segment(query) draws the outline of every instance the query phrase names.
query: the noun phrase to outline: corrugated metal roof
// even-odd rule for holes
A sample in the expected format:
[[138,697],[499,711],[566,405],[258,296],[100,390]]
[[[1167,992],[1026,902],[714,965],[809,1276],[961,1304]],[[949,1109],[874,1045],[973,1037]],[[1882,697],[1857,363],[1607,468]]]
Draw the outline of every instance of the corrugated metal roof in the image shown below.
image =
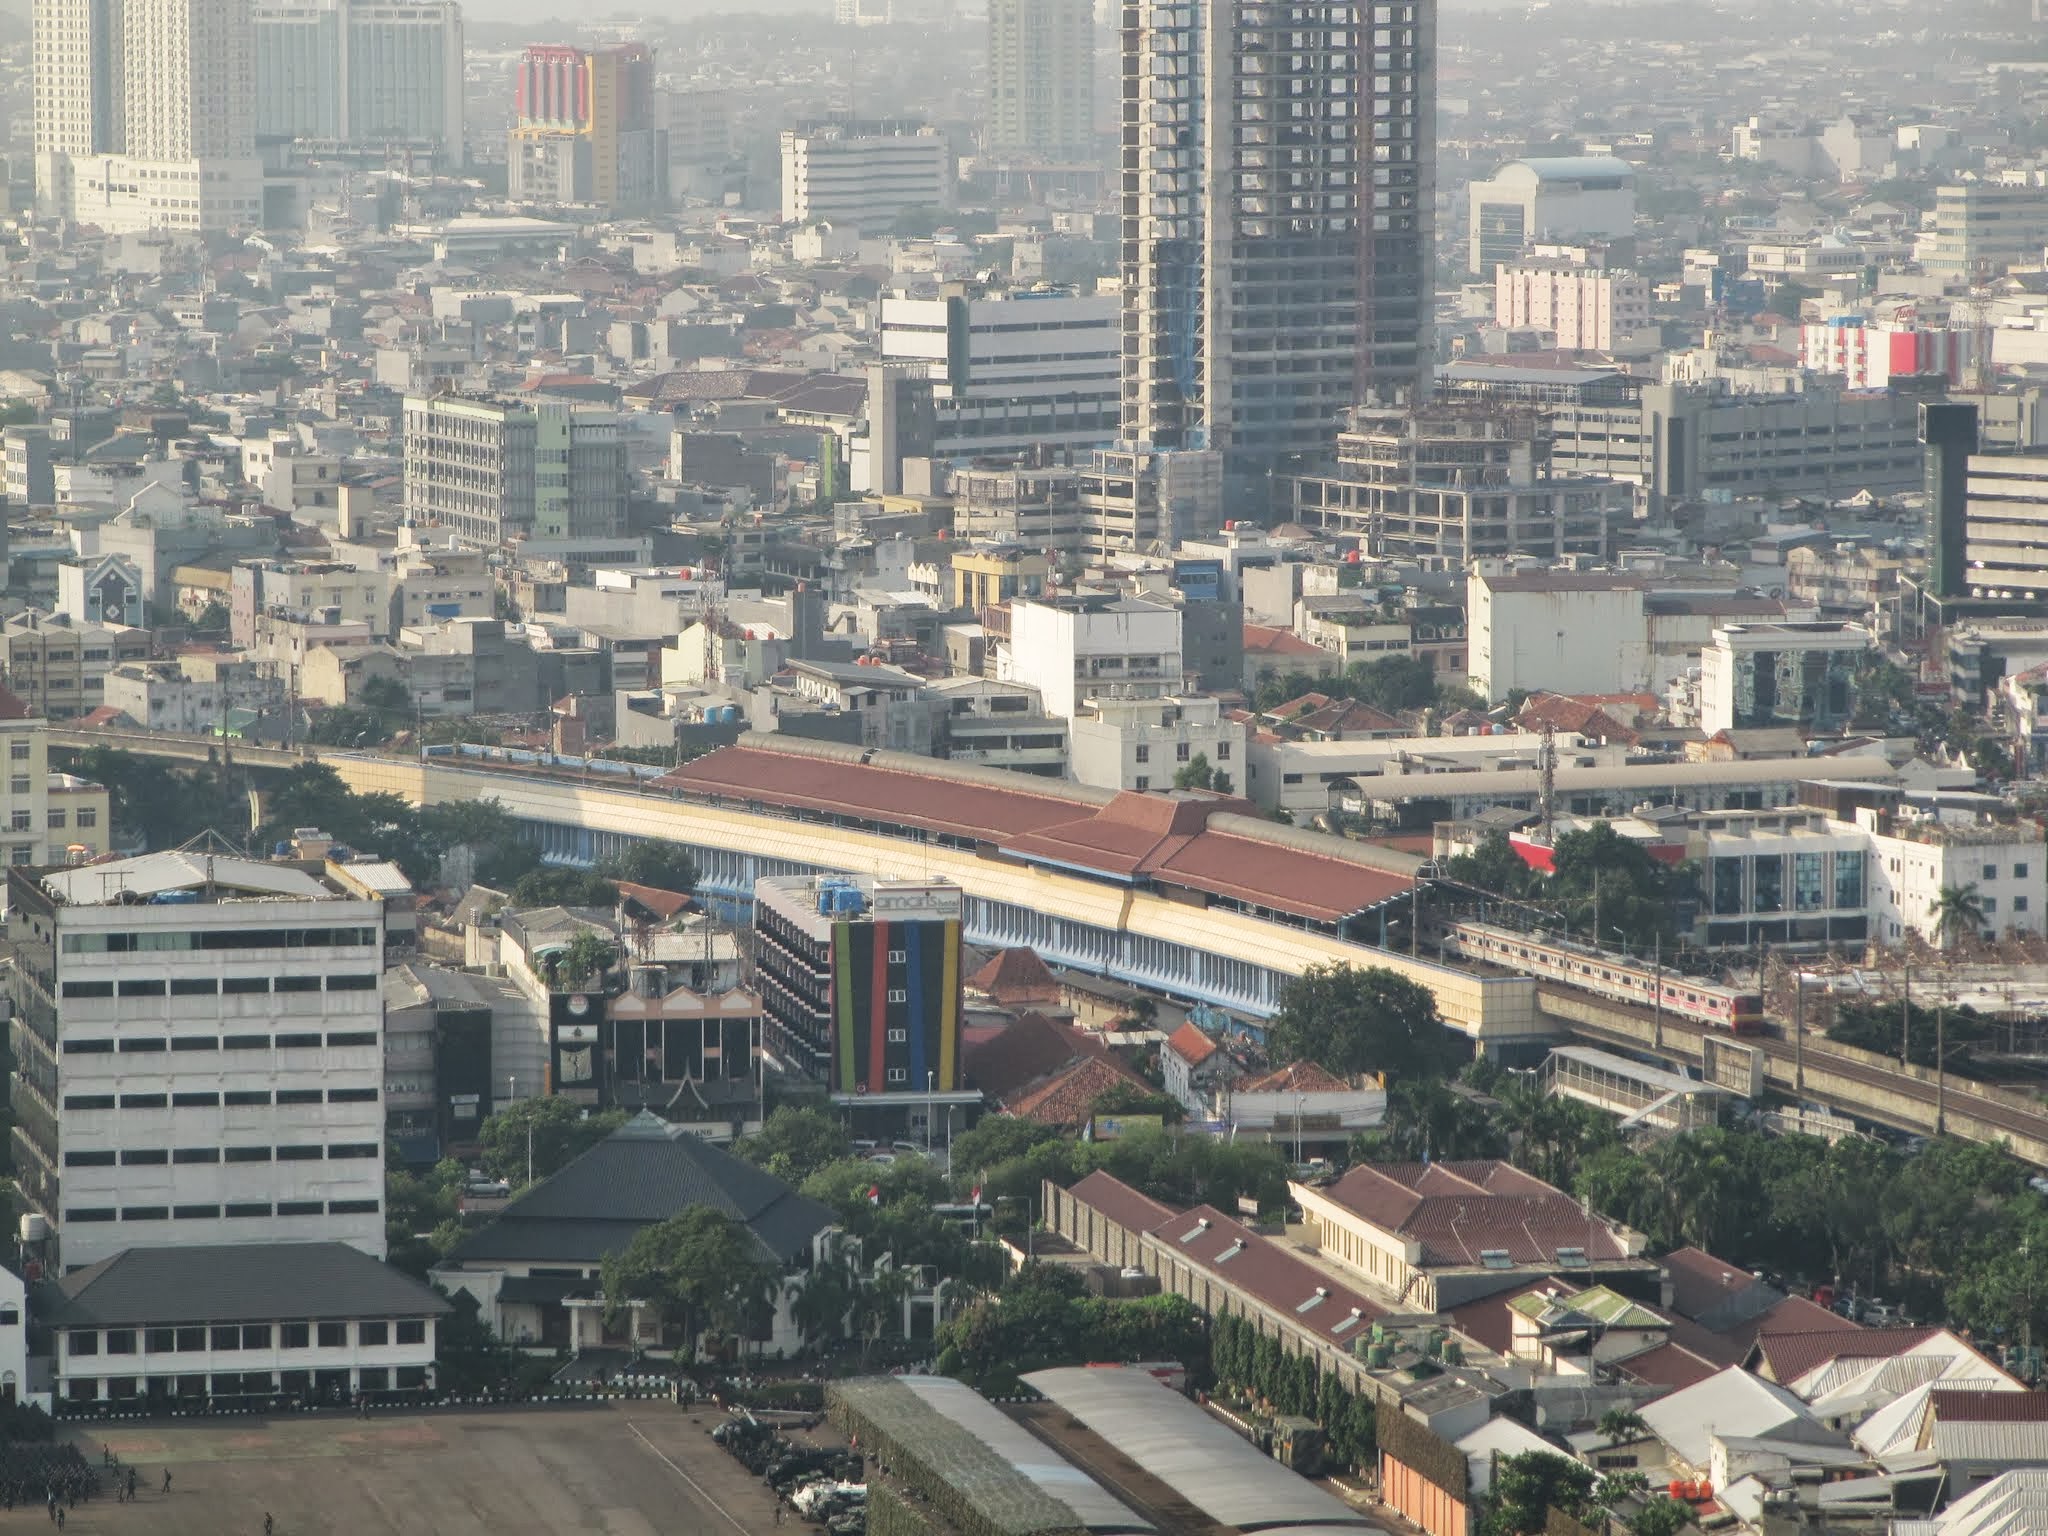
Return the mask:
[[1699,1470],[1708,1466],[1714,1435],[1722,1432],[1764,1437],[1787,1427],[1819,1428],[1808,1416],[1805,1405],[1787,1389],[1763,1381],[1735,1366],[1641,1407],[1639,1413],[1654,1434],[1685,1464]]
[[1252,1444],[1149,1374],[1120,1367],[1067,1367],[1031,1373],[1025,1381],[1216,1522],[1259,1531],[1262,1536],[1350,1536],[1376,1529],[1368,1518],[1259,1452]]
[[971,1434],[1047,1494],[1072,1510],[1084,1530],[1095,1532],[1148,1532],[1157,1528],[1081,1470],[1066,1461],[973,1390],[947,1377],[907,1376],[899,1379],[905,1387],[950,1422]]

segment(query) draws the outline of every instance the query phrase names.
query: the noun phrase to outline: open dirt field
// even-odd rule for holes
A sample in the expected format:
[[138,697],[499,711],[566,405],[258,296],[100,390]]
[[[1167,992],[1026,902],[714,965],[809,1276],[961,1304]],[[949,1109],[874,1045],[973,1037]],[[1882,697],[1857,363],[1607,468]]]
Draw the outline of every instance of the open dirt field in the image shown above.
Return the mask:
[[[120,1533],[154,1536],[261,1536],[265,1512],[275,1515],[277,1536],[461,1536],[465,1533],[599,1533],[603,1536],[750,1536],[773,1529],[770,1492],[708,1439],[709,1411],[692,1415],[661,1401],[575,1409],[512,1409],[399,1413],[362,1420],[341,1413],[262,1418],[120,1422],[69,1435],[96,1464],[103,1444],[138,1472],[141,1491],[135,1504],[116,1504],[110,1491],[69,1513],[65,1536]],[[49,1528],[39,1505],[0,1516],[0,1529]],[[159,1491],[166,1468],[174,1480],[168,1497]]]

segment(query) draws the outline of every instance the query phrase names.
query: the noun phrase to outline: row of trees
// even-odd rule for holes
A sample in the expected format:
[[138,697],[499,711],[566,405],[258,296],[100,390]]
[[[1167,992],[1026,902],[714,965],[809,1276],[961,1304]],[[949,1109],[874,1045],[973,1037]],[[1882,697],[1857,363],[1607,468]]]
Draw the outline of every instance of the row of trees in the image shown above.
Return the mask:
[[1377,1459],[1376,1408],[1370,1396],[1350,1392],[1333,1373],[1321,1373],[1313,1356],[1284,1353],[1276,1336],[1261,1333],[1243,1317],[1223,1312],[1211,1321],[1210,1370],[1218,1385],[1270,1407],[1276,1413],[1310,1416],[1323,1428],[1330,1458],[1351,1469],[1373,1464]]
[[1087,1295],[1081,1277],[1070,1267],[1033,1264],[1024,1266],[994,1294],[978,1296],[939,1328],[937,1368],[997,1395],[1010,1389],[1016,1378],[1035,1370],[1094,1361],[1178,1360],[1202,1374],[1208,1358],[1208,1338],[1202,1315],[1186,1298],[1171,1293],[1139,1298],[1106,1298]]
[[[446,857],[460,849],[469,853],[468,880],[507,891],[518,905],[612,905],[619,880],[685,893],[693,891],[699,874],[691,855],[677,845],[645,839],[592,871],[543,866],[538,849],[496,800],[445,802],[417,808],[395,794],[352,792],[332,766],[310,762],[295,765],[267,786],[265,819],[251,834],[258,849],[289,838],[298,827],[317,826],[348,847],[393,860],[416,883],[437,881]],[[125,836],[137,836],[152,850],[177,845],[207,830],[247,824],[246,802],[216,769],[174,769],[156,760],[95,746],[79,753],[75,771],[109,787],[114,826]]]
[[1302,671],[1283,673],[1268,669],[1259,675],[1253,693],[1254,708],[1263,713],[1311,693],[1359,701],[1390,715],[1433,707],[1449,712],[1465,708],[1484,710],[1487,702],[1467,685],[1441,681],[1425,662],[1403,655],[1392,655],[1354,663],[1337,676],[1321,676]]

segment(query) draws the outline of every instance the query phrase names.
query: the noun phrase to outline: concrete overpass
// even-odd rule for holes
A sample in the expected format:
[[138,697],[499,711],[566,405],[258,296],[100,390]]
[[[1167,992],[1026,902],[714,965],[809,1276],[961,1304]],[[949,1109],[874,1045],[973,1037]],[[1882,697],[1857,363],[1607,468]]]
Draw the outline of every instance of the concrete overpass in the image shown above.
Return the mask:
[[1651,1012],[1547,983],[1538,987],[1538,1008],[1550,1021],[1576,1037],[1655,1056],[1700,1071],[1705,1080],[1753,1098],[1766,1090],[1792,1100],[1822,1103],[1870,1122],[1925,1136],[1942,1133],[2006,1147],[2027,1162],[2048,1167],[2048,1115],[2031,1096],[1901,1063],[1888,1057],[1839,1045],[1809,1031],[1800,1042],[1769,1035],[1736,1037],[1667,1015],[1658,1021]]
[[1476,973],[1232,910],[1192,906],[1140,891],[862,827],[802,821],[771,812],[685,802],[662,791],[581,777],[572,769],[517,769],[308,746],[285,749],[158,733],[57,729],[49,734],[54,747],[104,746],[176,761],[280,769],[311,759],[329,763],[354,792],[390,792],[414,804],[496,799],[557,861],[590,864],[647,837],[678,843],[697,857],[706,894],[736,905],[747,903],[759,875],[825,872],[956,880],[968,894],[967,932],[978,945],[1028,945],[1058,964],[1258,1015],[1270,1014],[1287,979],[1320,962],[1386,966],[1430,988],[1446,1023],[1489,1051],[1565,1036],[1646,1054],[1702,1071],[1709,1081],[1753,1099],[1767,1092],[1818,1103],[1900,1130],[2004,1144],[2027,1161],[2048,1167],[2048,1115],[2023,1095],[1948,1078],[1808,1036],[1800,1047],[1771,1036],[1735,1037],[1528,977]]

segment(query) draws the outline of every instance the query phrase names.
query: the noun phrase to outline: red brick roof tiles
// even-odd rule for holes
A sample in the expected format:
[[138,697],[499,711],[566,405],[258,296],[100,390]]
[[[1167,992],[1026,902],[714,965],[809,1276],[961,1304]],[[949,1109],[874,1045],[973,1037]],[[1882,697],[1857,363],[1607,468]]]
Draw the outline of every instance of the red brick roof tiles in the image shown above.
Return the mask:
[[1842,1358],[1883,1359],[1895,1356],[1939,1334],[1938,1327],[1909,1328],[1762,1332],[1758,1337],[1753,1349],[1768,1379],[1788,1386],[1817,1368]]
[[[1290,1251],[1286,1245],[1261,1235],[1215,1208],[1202,1204],[1152,1226],[1151,1236],[1192,1266],[1219,1277],[1332,1342],[1347,1346],[1388,1310],[1365,1295],[1343,1284],[1327,1271]],[[1321,1294],[1304,1312],[1303,1306]]]
[[1308,850],[1209,827],[1214,814],[1252,815],[1249,803],[1228,796],[1120,794],[1104,805],[1035,784],[999,787],[901,769],[736,745],[714,751],[654,781],[658,786],[690,795],[758,803],[934,831],[991,844],[1019,857],[1130,881],[1150,881],[1318,922],[1335,922],[1406,893],[1413,883],[1408,876]]
[[1348,1091],[1352,1085],[1313,1062],[1297,1062],[1237,1085],[1235,1091],[1239,1093],[1288,1092],[1310,1094]]
[[1198,1066],[1214,1055],[1220,1048],[1216,1042],[1192,1022],[1183,1022],[1167,1040],[1166,1047],[1191,1065]]
[[1651,1349],[1612,1363],[1617,1373],[1646,1385],[1662,1387],[1670,1391],[1680,1390],[1717,1373],[1723,1366],[1675,1342],[1668,1342]]
[[1061,991],[1059,981],[1035,950],[1023,947],[1010,947],[999,952],[968,978],[968,986],[1001,1002],[1057,1001]]
[[1111,1089],[1127,1083],[1149,1094],[1151,1086],[1139,1075],[1108,1056],[1090,1056],[1054,1073],[1051,1077],[1002,1102],[1005,1113],[1063,1129],[1079,1127],[1087,1122],[1096,1100]]
[[1578,1247],[1594,1262],[1621,1260],[1629,1255],[1610,1227],[1562,1193],[1500,1161],[1396,1165],[1360,1165],[1324,1190],[1323,1195],[1374,1225],[1419,1241],[1425,1266],[1477,1267],[1485,1250],[1503,1251],[1517,1266],[1556,1262],[1559,1248]]

